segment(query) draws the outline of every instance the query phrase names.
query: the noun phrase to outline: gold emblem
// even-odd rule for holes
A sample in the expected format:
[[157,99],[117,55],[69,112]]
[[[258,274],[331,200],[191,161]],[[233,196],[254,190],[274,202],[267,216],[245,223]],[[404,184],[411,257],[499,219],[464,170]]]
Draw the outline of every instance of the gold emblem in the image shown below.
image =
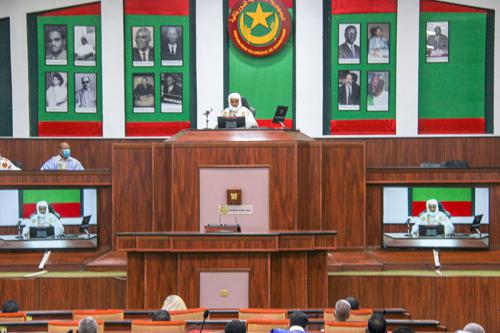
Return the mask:
[[229,195],[231,195],[231,200],[238,200],[238,194],[237,192],[233,192]]
[[220,296],[223,297],[227,297],[229,296],[229,292],[228,289],[221,289],[219,292]]

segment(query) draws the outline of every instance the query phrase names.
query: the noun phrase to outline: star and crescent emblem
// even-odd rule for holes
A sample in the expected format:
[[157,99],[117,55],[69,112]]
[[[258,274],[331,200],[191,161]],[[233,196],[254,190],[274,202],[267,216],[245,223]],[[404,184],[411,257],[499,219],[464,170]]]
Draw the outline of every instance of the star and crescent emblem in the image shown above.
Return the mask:
[[246,54],[257,57],[263,57],[271,55],[280,50],[286,42],[289,36],[291,28],[291,19],[287,7],[279,0],[241,0],[231,8],[229,19],[229,33],[234,45]]

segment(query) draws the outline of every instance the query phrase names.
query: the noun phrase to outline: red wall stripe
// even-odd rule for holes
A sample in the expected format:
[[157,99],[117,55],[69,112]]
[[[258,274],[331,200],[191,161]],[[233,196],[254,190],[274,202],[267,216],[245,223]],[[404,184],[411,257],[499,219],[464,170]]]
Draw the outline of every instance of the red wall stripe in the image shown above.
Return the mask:
[[396,124],[395,120],[391,119],[375,119],[373,120],[331,120],[330,125],[330,130],[332,135],[375,135],[379,134],[381,135],[396,134]]
[[487,13],[487,11],[483,9],[467,6],[455,4],[452,4],[444,2],[431,0],[421,0],[420,5],[420,11],[423,12],[466,12]]
[[67,16],[90,15],[100,15],[101,9],[100,2],[89,4],[83,5],[70,7],[42,13],[41,16]]
[[[284,4],[283,5],[290,9],[293,8],[293,0],[282,0],[280,1]],[[241,1],[239,0],[229,0],[229,2],[228,4],[230,9],[236,4]],[[279,1],[281,0],[277,0]]]
[[451,119],[419,119],[419,134],[485,134],[485,118],[453,118]]
[[162,15],[181,16],[185,16],[189,15],[189,0],[169,0],[165,1],[153,0],[124,0],[124,13],[130,15]]
[[[452,217],[463,216],[472,216],[472,202],[468,201],[467,202],[461,201],[443,201],[442,203],[445,209],[450,212]],[[426,209],[426,202],[420,201],[416,201],[412,203],[412,215],[417,216]]]
[[370,0],[372,1],[364,0],[331,0],[332,10],[331,14],[347,14],[370,13],[388,13],[397,12],[397,0]]
[[[258,122],[259,127],[270,128],[280,128],[283,127],[279,124],[274,124],[272,123],[272,119],[257,119],[257,124]],[[291,129],[293,125],[292,119],[285,119],[284,124],[287,129]]]
[[126,123],[126,136],[172,136],[176,134],[181,130],[190,128],[190,121],[180,121],[178,122],[130,122]]
[[[55,211],[63,218],[80,217],[81,215],[81,204],[78,202],[74,203],[51,203]],[[27,218],[36,211],[36,204],[28,204],[23,204],[23,218]]]
[[97,137],[102,136],[102,122],[64,122],[53,121],[49,122],[38,122],[38,136],[63,137]]

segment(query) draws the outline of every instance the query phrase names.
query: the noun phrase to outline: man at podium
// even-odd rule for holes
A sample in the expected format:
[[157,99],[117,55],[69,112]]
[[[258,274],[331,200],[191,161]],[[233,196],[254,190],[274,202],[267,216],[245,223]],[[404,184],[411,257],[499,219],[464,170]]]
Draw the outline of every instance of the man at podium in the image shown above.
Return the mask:
[[257,128],[258,126],[257,122],[254,117],[252,113],[249,109],[242,105],[242,101],[241,97],[239,93],[233,92],[228,97],[229,107],[223,110],[221,114],[222,117],[230,118],[239,117],[245,117],[245,128]]
[[38,201],[36,207],[36,213],[30,219],[29,223],[25,227],[23,231],[23,237],[27,239],[30,234],[30,227],[54,227],[54,236],[60,236],[64,234],[64,228],[60,220],[53,214],[49,212],[48,203],[45,201]]
[[426,211],[420,215],[419,219],[414,225],[412,229],[412,234],[415,236],[419,236],[419,226],[424,225],[443,225],[445,235],[451,235],[454,233],[454,229],[453,225],[447,215],[438,209],[438,201],[435,199],[429,199],[426,203]]

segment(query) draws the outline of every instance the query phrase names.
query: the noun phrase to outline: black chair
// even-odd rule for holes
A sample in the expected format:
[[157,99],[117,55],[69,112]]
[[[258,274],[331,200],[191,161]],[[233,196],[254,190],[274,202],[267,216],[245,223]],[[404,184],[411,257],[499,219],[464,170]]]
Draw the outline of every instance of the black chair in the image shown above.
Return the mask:
[[251,111],[255,119],[256,115],[256,109],[250,106],[250,105],[246,97],[242,96],[241,97],[241,101],[242,105]]

